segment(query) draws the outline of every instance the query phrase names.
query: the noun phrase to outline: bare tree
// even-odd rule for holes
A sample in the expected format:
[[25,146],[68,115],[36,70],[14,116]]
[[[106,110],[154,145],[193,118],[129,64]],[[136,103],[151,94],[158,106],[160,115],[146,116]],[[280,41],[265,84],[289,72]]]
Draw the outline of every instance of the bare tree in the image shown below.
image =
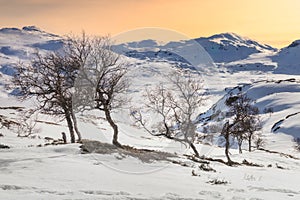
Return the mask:
[[75,116],[73,112],[72,101],[72,90],[77,72],[81,66],[79,60],[70,53],[69,48],[65,48],[58,52],[52,52],[44,54],[36,53],[33,61],[28,65],[20,64],[16,66],[16,74],[14,75],[13,82],[15,86],[20,90],[21,98],[22,100],[35,96],[39,104],[38,109],[45,113],[50,115],[61,116],[66,119],[68,126],[72,143],[75,143],[74,126],[77,131],[78,140],[81,140],[81,135],[77,128],[76,124],[74,125]]
[[223,126],[223,128],[221,132],[221,136],[223,136],[225,140],[225,156],[226,154],[228,164],[231,165],[235,163],[230,159],[229,153],[230,145],[230,141],[232,138],[236,138],[238,143],[239,148],[239,152],[242,153],[242,144],[245,139],[248,139],[249,151],[251,151],[251,147],[252,139],[261,127],[260,121],[258,116],[257,116],[259,112],[258,108],[253,105],[253,101],[244,94],[240,93],[237,95],[228,97],[225,104],[230,107],[229,112],[231,115],[231,119],[226,121]]
[[188,145],[194,152],[196,156],[200,156],[194,144],[194,142],[197,136],[195,120],[199,107],[203,105],[204,95],[202,80],[197,77],[193,77],[191,72],[187,72],[183,74],[176,72],[171,75],[167,76],[172,86],[171,88],[166,88],[163,83],[151,90],[147,90],[146,96],[148,101],[145,106],[151,111],[159,115],[161,119],[151,131],[149,127],[147,127],[147,123],[144,119],[141,111],[135,110],[130,113],[140,125],[151,134],[157,136],[162,136]]
[[242,152],[242,145],[244,140],[247,139],[245,132],[244,127],[243,121],[237,121],[239,119],[234,119],[237,120],[232,124],[231,129],[231,134],[237,141],[240,155]]
[[257,132],[261,129],[261,125],[259,117],[258,118],[259,111],[257,107],[253,105],[253,101],[244,94],[242,93],[241,93],[237,95],[229,98],[226,102],[226,104],[230,107],[230,111],[234,116],[233,129],[232,131],[234,136],[237,138],[240,151],[240,153],[242,152],[241,147],[243,141],[245,138],[248,142],[248,150],[251,151],[252,140]]
[[123,147],[118,141],[118,132],[119,134],[118,126],[112,117],[112,112],[123,105],[128,100],[121,95],[125,92],[128,87],[128,81],[125,77],[128,68],[127,62],[123,61],[120,56],[112,51],[112,43],[109,37],[98,37],[90,38],[83,35],[84,37],[70,40],[75,49],[74,53],[80,57],[82,63],[77,82],[75,95],[82,97],[76,102],[77,108],[83,110],[96,108],[104,112],[107,121],[113,129],[113,138],[112,143],[119,147]]
[[300,138],[294,138],[293,140],[295,143],[295,149],[299,151],[300,151]]
[[[244,124],[246,132],[245,131],[246,138],[247,136],[248,146],[248,151],[251,152],[252,142],[252,140],[256,137],[258,133],[261,129],[262,128],[260,119],[255,115],[249,115],[247,119],[246,119]],[[255,142],[260,142],[255,144],[261,144],[261,139],[260,139]]]
[[37,120],[38,114],[33,110],[29,110],[27,111],[22,111],[19,116],[16,128],[17,128],[16,132],[17,132],[18,137],[28,137],[41,131],[40,130],[40,129],[36,127],[37,125]]
[[265,144],[265,142],[263,138],[258,135],[258,137],[257,135],[254,141],[254,142],[256,149],[258,149],[262,148]]

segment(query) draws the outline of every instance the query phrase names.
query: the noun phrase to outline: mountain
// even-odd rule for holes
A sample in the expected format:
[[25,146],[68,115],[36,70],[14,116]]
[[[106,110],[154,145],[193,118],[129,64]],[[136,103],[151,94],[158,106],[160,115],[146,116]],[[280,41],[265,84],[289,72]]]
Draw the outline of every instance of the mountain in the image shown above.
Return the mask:
[[255,41],[238,35],[233,33],[221,33],[223,34],[218,34],[208,37],[202,37],[190,40],[170,42],[164,45],[152,40],[147,40],[136,42],[131,42],[115,46],[116,51],[125,55],[136,58],[143,59],[150,58],[152,59],[165,57],[165,59],[170,60],[169,54],[176,49],[180,49],[185,48],[194,42],[196,42],[203,47],[205,52],[206,51],[214,62],[218,64],[221,63],[227,63],[235,61],[242,60],[247,58],[251,55],[257,53],[272,53],[278,50],[268,45],[261,44]]
[[[29,62],[33,57],[32,55],[38,50],[42,52],[47,51],[52,51],[59,50],[63,45],[62,37],[57,35],[45,32],[34,26],[26,26],[21,29],[17,28],[4,28],[0,29],[0,75],[6,75],[10,76],[14,74],[13,66],[19,62]],[[3,77],[0,81],[0,83],[4,84]]]
[[0,48],[1,46],[0,53],[1,57],[11,56],[24,58],[28,58],[30,52],[34,49],[44,50],[48,50],[52,51],[57,50],[62,47],[63,43],[61,37],[57,35],[45,32],[34,26],[26,26],[21,29],[15,28],[4,28],[0,29]]
[[286,47],[282,48],[277,54],[272,57],[273,60],[278,63],[278,68],[276,72],[277,73],[296,74],[300,74],[300,40],[296,40]]
[[[207,37],[202,37],[191,40],[175,41],[164,44],[154,40],[149,39],[147,40],[130,42],[114,46],[114,51],[132,58],[136,58],[140,60],[149,60],[161,62],[165,61],[184,68],[191,68],[195,67],[194,65],[200,64],[205,66],[214,64],[222,70],[227,70],[231,72],[250,71],[260,71],[267,72],[274,71],[277,73],[299,74],[299,55],[300,41],[295,41],[288,46],[279,50],[268,45],[263,44],[245,37],[240,36],[234,33],[222,33]],[[54,34],[48,33],[34,26],[26,26],[20,29],[16,28],[4,28],[0,29],[0,62],[1,66],[0,71],[4,74],[12,74],[10,63],[15,63],[19,60],[30,60],[31,54],[37,49],[41,51],[51,51],[60,49],[63,44],[62,37]],[[193,58],[188,56],[198,50],[198,58]]]
[[[278,49],[272,47],[258,42],[245,37],[240,36],[234,33],[222,33],[207,37],[202,37],[190,40],[174,41],[165,44],[152,40],[147,40],[135,42],[129,42],[113,46],[115,51],[128,57],[135,58],[141,60],[149,60],[161,62],[165,61],[184,68],[193,68],[204,72],[213,74],[217,71],[226,71],[233,73],[243,71],[249,71],[272,72],[277,68],[278,62],[273,59],[273,56],[277,55]],[[211,66],[214,65],[213,68],[206,66]]]
[[261,44],[255,41],[238,35],[234,33],[223,33],[221,34],[217,34],[206,38],[202,37],[195,40],[201,45],[202,45],[216,63],[226,63],[244,59],[255,53],[270,52],[276,51],[276,49],[268,45]]
[[26,59],[26,50],[32,49],[36,48],[42,50],[50,50],[52,51],[57,50],[62,47],[63,43],[61,37],[57,35],[45,32],[34,26],[26,26],[21,29],[15,28],[4,28],[0,29],[0,42],[1,48],[0,53],[4,56],[25,56]]

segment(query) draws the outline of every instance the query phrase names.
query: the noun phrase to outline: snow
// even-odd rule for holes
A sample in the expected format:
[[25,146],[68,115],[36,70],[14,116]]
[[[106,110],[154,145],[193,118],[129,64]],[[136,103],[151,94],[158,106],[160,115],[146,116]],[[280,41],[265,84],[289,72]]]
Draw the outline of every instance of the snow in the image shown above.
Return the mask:
[[273,60],[278,63],[278,67],[279,66],[276,72],[277,73],[281,73],[293,75],[294,74],[298,74],[299,76],[299,64],[300,60],[299,53],[300,47],[298,44],[300,43],[299,40],[297,40],[287,47],[281,49],[277,54],[272,57]]
[[[128,76],[132,82],[128,96],[132,97],[132,103],[112,115],[120,127],[120,143],[136,147],[174,153],[179,157],[169,158],[187,165],[185,167],[166,160],[144,162],[137,157],[119,154],[81,154],[80,144],[54,145],[44,145],[52,141],[45,138],[61,139],[61,132],[68,132],[65,121],[39,113],[37,127],[41,131],[26,138],[17,137],[16,130],[4,128],[0,130],[3,135],[0,139],[0,144],[9,145],[11,149],[0,149],[0,199],[171,199],[299,199],[300,156],[294,147],[293,137],[300,137],[299,115],[300,107],[300,85],[299,66],[296,45],[278,51],[266,45],[261,45],[249,39],[230,33],[196,39],[196,43],[192,41],[181,41],[164,44],[151,40],[118,45],[116,48],[119,53],[134,52],[130,58],[122,57],[130,63],[130,70]],[[209,99],[199,111],[199,129],[201,125],[201,119],[206,119],[219,111],[226,111],[225,99],[231,92],[236,93],[239,87],[253,99],[260,110],[260,116],[263,122],[262,136],[266,143],[263,148],[292,155],[296,158],[287,157],[283,154],[271,153],[255,149],[252,153],[245,150],[242,155],[234,148],[230,150],[232,160],[239,162],[245,160],[264,166],[260,167],[240,166],[230,167],[218,162],[210,162],[209,166],[217,172],[207,172],[199,169],[199,164],[188,159],[183,155],[193,153],[183,145],[163,138],[152,136],[136,126],[129,115],[129,107],[142,107],[144,102],[143,95],[145,88],[152,87],[158,83],[166,83],[166,75],[178,70],[177,65],[200,70]],[[15,107],[33,108],[35,104],[33,99],[21,102],[3,86],[11,84],[12,65],[19,61],[29,62],[36,47],[43,51],[60,49],[63,38],[45,32],[36,27],[26,27],[22,29],[9,28],[0,29],[0,115],[14,121],[20,120],[20,113]],[[77,113],[79,127],[84,138],[110,143],[113,132],[101,113],[93,111],[86,113]],[[223,146],[196,143],[196,147],[201,155],[226,160]],[[227,181],[227,184],[214,185],[209,182],[214,180]],[[272,113],[264,113],[265,108],[272,108]],[[155,116],[148,112],[149,119],[155,121]],[[213,120],[205,120],[208,124],[218,123]],[[283,64],[289,59],[290,65]],[[195,56],[191,52],[200,51]],[[159,57],[154,55],[160,50]],[[225,48],[210,48],[221,46]],[[239,65],[247,66],[241,69]],[[285,56],[292,53],[291,57]],[[275,131],[274,126],[279,128]]]

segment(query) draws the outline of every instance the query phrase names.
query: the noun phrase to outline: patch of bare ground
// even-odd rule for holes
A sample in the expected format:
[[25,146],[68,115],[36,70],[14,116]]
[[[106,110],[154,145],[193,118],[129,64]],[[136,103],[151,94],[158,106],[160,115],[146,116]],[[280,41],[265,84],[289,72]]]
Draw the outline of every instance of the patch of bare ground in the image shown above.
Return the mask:
[[[191,167],[191,165],[187,163],[173,158],[181,158],[178,155],[166,152],[154,150],[146,149],[139,149],[131,146],[123,145],[121,148],[109,143],[105,143],[98,141],[84,139],[81,141],[82,145],[80,146],[82,154],[88,153],[109,154],[119,154],[123,158],[128,156],[136,158],[146,163],[151,163],[155,161],[166,161],[186,167]],[[202,156],[184,155],[184,157],[191,161],[195,163],[199,163],[207,166],[211,162],[218,162],[230,166],[238,166],[243,165],[257,167],[263,167],[263,165],[252,163],[245,160],[241,163],[235,162],[229,163],[221,159],[216,159],[208,157]]]
[[299,158],[291,155],[289,154],[284,153],[275,151],[269,150],[262,148],[257,149],[263,151],[274,154],[278,154],[283,157],[289,158],[297,160],[299,160]]
[[174,154],[155,150],[144,149],[140,149],[129,146],[123,145],[122,148],[117,147],[114,145],[97,141],[89,140],[82,140],[82,145],[80,146],[82,153],[88,153],[109,154],[113,154],[117,153],[123,156],[130,156],[138,159],[146,163],[150,163],[154,161],[171,161],[171,158],[178,157]]

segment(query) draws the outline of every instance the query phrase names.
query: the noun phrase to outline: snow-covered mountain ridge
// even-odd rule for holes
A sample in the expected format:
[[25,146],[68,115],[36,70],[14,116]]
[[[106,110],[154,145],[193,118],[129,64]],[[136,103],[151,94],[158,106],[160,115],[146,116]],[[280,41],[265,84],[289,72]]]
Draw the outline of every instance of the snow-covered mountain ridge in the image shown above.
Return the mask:
[[238,60],[246,59],[248,57],[252,54],[256,53],[269,52],[273,52],[277,50],[272,47],[267,45],[261,44],[255,41],[238,35],[233,33],[221,33],[223,34],[219,34],[206,38],[201,38],[195,39],[199,44],[203,46],[208,53],[212,56],[213,60],[217,63],[226,63]]
[[217,34],[210,37],[202,37],[191,40],[169,42],[169,43],[162,45],[158,42],[153,40],[147,40],[136,42],[131,42],[123,44],[117,45],[116,48],[117,52],[122,53],[130,57],[133,57],[141,59],[149,58],[162,57],[164,54],[167,60],[173,52],[162,52],[161,49],[163,49],[166,51],[170,50],[174,48],[182,48],[189,45],[192,40],[196,42],[204,48],[211,57],[215,63],[227,63],[235,61],[242,60],[247,58],[251,55],[257,53],[272,53],[278,50],[268,45],[261,44],[251,39],[245,38],[233,33],[223,33],[221,34]]
[[[183,48],[191,43],[191,41],[195,41],[201,45],[215,63],[220,67],[224,67],[232,72],[237,71],[253,71],[257,70],[264,71],[273,71],[281,73],[297,74],[299,70],[297,70],[300,62],[299,40],[291,43],[290,45],[279,50],[270,46],[233,33],[222,33],[207,37],[201,37],[193,40],[177,41],[171,42],[164,44],[150,39],[141,41],[125,43],[113,46],[115,51],[124,55],[142,60],[148,59],[160,61],[178,62],[183,67],[191,67],[190,63],[184,57],[171,50]],[[28,26],[21,29],[15,28],[4,28],[0,29],[0,57],[2,66],[9,62],[10,59],[18,59],[25,60],[30,59],[28,55],[37,49],[42,50],[57,50],[63,46],[62,37],[45,32],[34,26]]]
[[192,42],[196,42],[201,45],[218,67],[223,68],[231,72],[248,71],[260,71],[265,72],[269,71],[282,74],[299,74],[300,53],[299,48],[299,40],[294,41],[287,47],[281,49],[277,49],[265,44],[261,44],[258,42],[245,37],[240,36],[234,33],[222,33],[207,37],[202,37],[192,40],[176,41],[165,44],[152,40],[147,40],[136,42],[131,42],[118,45],[115,46],[115,50],[119,53],[126,55],[126,56],[144,60],[147,59],[163,61],[163,60],[172,61],[178,60],[186,64],[181,67],[187,67],[189,63],[174,52],[174,49],[181,49],[189,46]]

